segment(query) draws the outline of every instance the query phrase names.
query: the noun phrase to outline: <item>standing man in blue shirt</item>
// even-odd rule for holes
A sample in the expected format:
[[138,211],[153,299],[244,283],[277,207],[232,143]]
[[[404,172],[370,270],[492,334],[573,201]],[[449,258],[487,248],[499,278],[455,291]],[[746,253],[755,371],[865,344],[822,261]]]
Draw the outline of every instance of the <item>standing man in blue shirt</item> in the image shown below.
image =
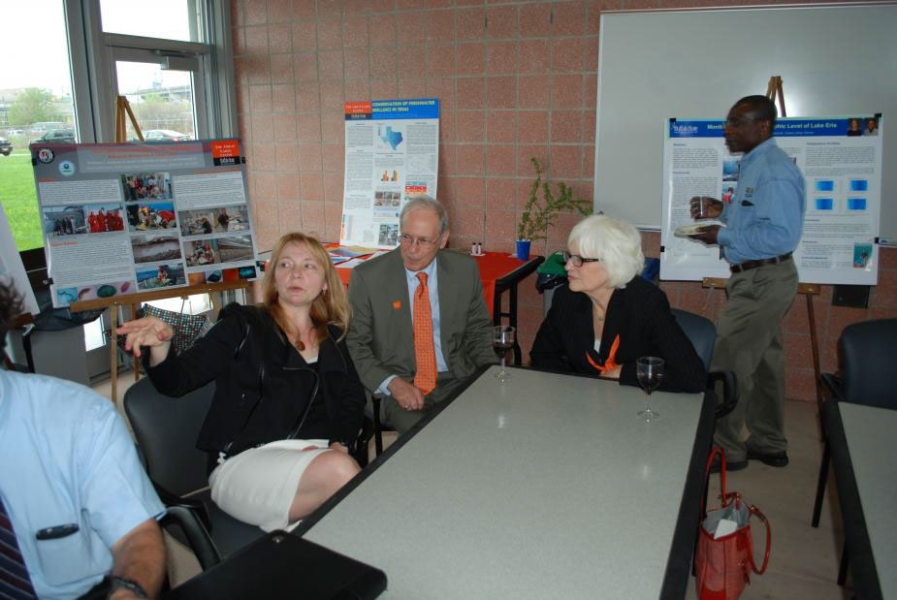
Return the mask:
[[[720,316],[711,370],[733,370],[738,380],[740,399],[734,411],[716,423],[715,442],[726,450],[728,470],[739,470],[746,467],[750,458],[775,467],[788,465],[787,444],[784,428],[785,371],[780,326],[797,293],[798,275],[792,256],[801,236],[805,211],[805,185],[803,177],[792,158],[777,146],[773,134],[777,115],[775,104],[763,95],[741,98],[729,111],[725,131],[726,145],[732,153],[743,153],[737,190],[729,205],[708,197],[691,198],[692,217],[703,214],[710,218],[718,218],[727,226],[709,225],[693,238],[710,245],[718,245],[732,272],[727,284],[728,301]],[[742,434],[747,426],[748,439]]]

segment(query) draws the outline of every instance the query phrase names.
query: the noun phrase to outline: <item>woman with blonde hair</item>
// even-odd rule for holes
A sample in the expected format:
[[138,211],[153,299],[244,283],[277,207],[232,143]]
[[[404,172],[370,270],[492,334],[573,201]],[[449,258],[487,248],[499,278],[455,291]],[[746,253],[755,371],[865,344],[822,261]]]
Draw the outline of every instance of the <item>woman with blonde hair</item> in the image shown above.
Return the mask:
[[619,380],[620,384],[637,385],[636,360],[643,356],[656,356],[665,360],[664,376],[659,388],[668,391],[697,392],[705,390],[706,374],[703,364],[686,335],[676,321],[664,292],[640,276],[644,261],[639,233],[632,225],[624,221],[601,215],[594,215],[581,220],[569,234],[565,260],[569,283],[555,290],[551,308],[537,334],[531,353],[532,366],[558,371],[572,372]]
[[233,517],[268,531],[291,526],[317,508],[360,470],[356,462],[347,454],[362,425],[365,395],[344,341],[351,313],[342,283],[325,249],[317,240],[300,232],[283,235],[274,247],[262,285],[264,302],[258,306],[227,305],[221,312],[217,324],[189,350],[176,357],[171,351],[172,327],[151,316],[124,324],[117,332],[126,336],[126,348],[143,357],[155,388],[166,395],[180,396],[213,380],[217,383],[214,399],[201,430],[196,447],[209,453],[210,484],[214,501]]

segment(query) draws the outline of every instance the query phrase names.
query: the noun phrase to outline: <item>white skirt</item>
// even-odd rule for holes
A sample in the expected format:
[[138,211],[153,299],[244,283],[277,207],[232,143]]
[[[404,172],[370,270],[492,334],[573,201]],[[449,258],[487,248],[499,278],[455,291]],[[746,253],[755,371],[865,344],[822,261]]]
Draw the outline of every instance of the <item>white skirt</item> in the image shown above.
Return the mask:
[[260,447],[246,450],[224,462],[214,469],[209,478],[213,501],[225,512],[241,521],[258,526],[266,532],[278,529],[287,529],[289,525],[289,511],[295,497],[301,477],[312,460],[329,449],[327,440],[294,440],[275,441]]

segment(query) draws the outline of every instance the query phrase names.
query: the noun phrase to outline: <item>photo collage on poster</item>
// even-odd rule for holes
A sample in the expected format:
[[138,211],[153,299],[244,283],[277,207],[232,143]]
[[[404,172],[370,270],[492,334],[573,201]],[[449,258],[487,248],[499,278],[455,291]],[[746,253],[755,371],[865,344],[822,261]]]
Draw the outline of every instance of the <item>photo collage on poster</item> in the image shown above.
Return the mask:
[[36,178],[55,306],[66,306],[74,302],[166,288],[256,278],[256,245],[250,215],[242,161],[222,160],[220,155],[240,157],[237,139],[179,144],[119,144],[34,147]]

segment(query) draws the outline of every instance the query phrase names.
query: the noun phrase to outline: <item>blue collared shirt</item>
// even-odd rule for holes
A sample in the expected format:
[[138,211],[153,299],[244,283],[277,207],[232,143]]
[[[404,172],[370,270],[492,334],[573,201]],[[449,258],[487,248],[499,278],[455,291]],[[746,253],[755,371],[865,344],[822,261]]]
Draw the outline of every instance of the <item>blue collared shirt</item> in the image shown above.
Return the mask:
[[[438,372],[448,371],[448,367],[442,351],[441,342],[439,297],[438,293],[437,258],[421,271],[413,271],[405,269],[409,295],[409,305],[412,316],[414,312],[415,294],[420,284],[417,273],[426,273],[428,277],[427,285],[428,289],[433,324],[434,346]],[[388,384],[398,376],[392,375],[382,382],[377,391],[384,395],[389,395]]]
[[[19,546],[38,596],[63,599],[78,598],[97,584],[113,567],[112,546],[135,527],[164,513],[164,508],[139,462],[133,442],[122,419],[108,400],[77,384],[40,375],[13,373],[0,370],[0,492],[13,524]],[[78,531],[60,538],[37,540],[37,532],[42,529],[69,524],[78,525]]]
[[739,264],[746,261],[776,257],[795,250],[801,238],[806,203],[804,178],[792,159],[771,138],[758,145],[741,159],[739,178],[736,192],[730,204],[725,205],[721,219],[727,226],[719,230],[718,243],[723,250],[726,260],[731,264]]

